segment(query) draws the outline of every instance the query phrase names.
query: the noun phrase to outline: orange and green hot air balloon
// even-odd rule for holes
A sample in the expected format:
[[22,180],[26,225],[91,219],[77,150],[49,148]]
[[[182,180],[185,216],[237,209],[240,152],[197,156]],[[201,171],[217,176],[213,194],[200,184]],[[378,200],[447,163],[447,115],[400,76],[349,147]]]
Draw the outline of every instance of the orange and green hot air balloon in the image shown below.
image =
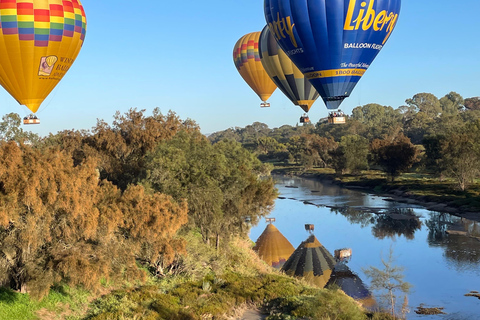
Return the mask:
[[263,102],[260,106],[270,106],[266,102],[275,90],[277,87],[265,70],[260,60],[258,44],[261,32],[252,32],[240,38],[235,45],[233,52],[233,57],[236,68],[242,77],[260,98]]
[[86,17],[82,4],[77,0],[0,0],[0,83],[19,103],[28,107],[32,112],[36,112],[41,104],[70,68],[78,54],[83,44],[86,31]]

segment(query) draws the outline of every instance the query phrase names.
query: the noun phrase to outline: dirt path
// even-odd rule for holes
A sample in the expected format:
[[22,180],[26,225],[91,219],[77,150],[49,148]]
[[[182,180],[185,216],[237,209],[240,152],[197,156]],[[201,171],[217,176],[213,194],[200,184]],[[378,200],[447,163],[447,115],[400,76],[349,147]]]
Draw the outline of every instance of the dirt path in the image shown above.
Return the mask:
[[257,309],[247,309],[243,314],[241,317],[234,319],[237,320],[261,320],[266,318],[266,315],[261,314],[259,310]]

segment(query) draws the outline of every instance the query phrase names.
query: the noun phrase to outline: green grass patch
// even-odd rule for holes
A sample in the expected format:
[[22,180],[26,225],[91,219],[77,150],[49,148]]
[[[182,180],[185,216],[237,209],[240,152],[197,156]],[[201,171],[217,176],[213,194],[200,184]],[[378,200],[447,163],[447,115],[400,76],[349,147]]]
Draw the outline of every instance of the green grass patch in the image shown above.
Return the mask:
[[60,314],[64,314],[64,319],[79,319],[83,314],[88,304],[88,299],[90,295],[88,292],[80,289],[73,289],[67,286],[58,286],[51,289],[48,296],[40,301],[33,300],[28,294],[21,294],[5,288],[0,288],[0,320],[23,320],[38,319],[37,313],[42,309],[45,313]]

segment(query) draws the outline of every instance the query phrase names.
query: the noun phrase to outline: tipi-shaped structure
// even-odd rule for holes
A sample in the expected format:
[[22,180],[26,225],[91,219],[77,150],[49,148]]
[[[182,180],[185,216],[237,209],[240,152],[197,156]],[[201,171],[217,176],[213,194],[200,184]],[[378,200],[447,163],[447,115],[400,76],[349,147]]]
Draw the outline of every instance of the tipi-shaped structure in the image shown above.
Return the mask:
[[258,256],[263,260],[269,265],[275,268],[281,268],[283,265],[294,251],[295,250],[293,246],[281,233],[274,225],[270,223],[263,232],[257,240],[256,244],[253,250],[257,252]]
[[302,242],[300,245],[290,257],[284,265],[282,269],[287,275],[301,277],[311,284],[323,288],[329,280],[333,269],[336,263],[334,258],[318,240],[312,233],[307,240]]
[[371,310],[376,309],[377,305],[375,300],[370,292],[359,277],[350,270],[346,264],[339,262],[334,268],[330,279],[327,285],[336,284],[343,291],[349,296],[353,298],[357,301],[362,304],[362,306]]

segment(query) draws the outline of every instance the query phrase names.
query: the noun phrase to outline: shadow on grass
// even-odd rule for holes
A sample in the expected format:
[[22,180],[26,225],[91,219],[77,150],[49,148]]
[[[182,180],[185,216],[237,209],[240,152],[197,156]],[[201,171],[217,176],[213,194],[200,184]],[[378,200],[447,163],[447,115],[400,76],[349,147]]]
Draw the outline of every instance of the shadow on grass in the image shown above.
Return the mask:
[[4,288],[0,288],[0,302],[11,304],[15,303],[18,299],[18,293],[15,292],[10,289]]

